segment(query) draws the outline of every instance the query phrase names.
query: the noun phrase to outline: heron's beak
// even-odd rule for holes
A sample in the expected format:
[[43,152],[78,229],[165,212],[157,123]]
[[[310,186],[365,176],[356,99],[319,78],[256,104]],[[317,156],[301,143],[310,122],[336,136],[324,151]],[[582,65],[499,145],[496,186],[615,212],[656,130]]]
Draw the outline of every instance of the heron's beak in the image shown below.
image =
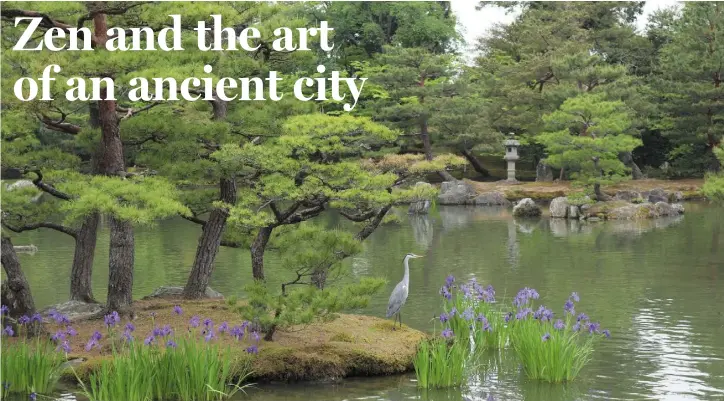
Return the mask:
[[413,254],[413,258],[421,258],[424,256],[420,255]]

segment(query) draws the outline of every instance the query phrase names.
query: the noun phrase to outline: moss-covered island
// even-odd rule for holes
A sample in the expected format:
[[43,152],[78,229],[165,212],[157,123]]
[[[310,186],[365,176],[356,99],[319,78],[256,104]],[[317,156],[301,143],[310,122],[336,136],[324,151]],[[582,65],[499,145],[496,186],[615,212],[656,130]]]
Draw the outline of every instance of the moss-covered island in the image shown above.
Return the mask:
[[[230,352],[234,363],[240,365],[251,362],[252,372],[248,379],[253,382],[330,380],[354,376],[390,375],[411,371],[413,358],[418,344],[425,337],[424,333],[405,326],[393,330],[392,323],[386,320],[369,316],[349,314],[340,314],[332,321],[295,327],[277,332],[272,341],[259,340],[257,355],[247,353],[248,340],[239,341],[229,333],[217,333],[211,341],[218,343],[223,352]],[[175,329],[175,336],[185,335],[189,331],[199,331],[194,337],[203,342],[203,322],[208,318],[218,327],[225,322],[230,327],[243,323],[238,314],[222,300],[207,300],[191,301],[167,299],[158,300],[141,300],[134,303],[135,319],[121,319],[116,335],[120,343],[124,325],[130,322],[134,325],[135,341],[141,341],[153,332],[154,327],[162,328],[167,325]],[[83,320],[71,324],[78,334],[70,339],[71,353],[67,354],[73,369],[65,369],[63,380],[76,381],[76,374],[83,380],[99,367],[102,361],[112,357],[113,352],[108,341],[102,341],[103,346],[87,351],[85,347],[95,331],[100,331],[106,339],[107,333],[102,320]],[[198,316],[199,326],[194,328],[190,320]],[[48,331],[53,333],[53,321],[46,323]],[[173,310],[178,305],[182,313],[178,314]]]

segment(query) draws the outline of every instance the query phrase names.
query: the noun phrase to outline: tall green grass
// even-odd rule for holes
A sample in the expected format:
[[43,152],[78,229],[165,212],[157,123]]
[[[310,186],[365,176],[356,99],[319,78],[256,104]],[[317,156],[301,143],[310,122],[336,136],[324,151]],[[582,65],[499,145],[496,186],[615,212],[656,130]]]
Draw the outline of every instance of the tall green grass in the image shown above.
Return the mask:
[[99,369],[90,376],[87,384],[81,383],[85,395],[92,401],[124,400],[129,401],[171,400],[178,401],[213,401],[227,399],[243,388],[239,384],[250,375],[250,364],[234,365],[229,348],[222,353],[218,345],[200,342],[193,339],[185,338],[179,341],[176,347],[163,349],[157,347],[133,343],[125,351],[114,354],[113,358],[103,361]]
[[512,345],[528,377],[532,379],[541,380],[556,383],[575,379],[583,367],[590,361],[595,342],[602,336],[595,333],[582,333],[573,329],[571,322],[574,319],[570,318],[563,329],[555,329],[551,322],[542,322],[532,319],[519,320],[514,323],[514,330],[512,330]]
[[418,387],[425,388],[432,388],[453,387],[462,385],[465,381],[466,377],[466,366],[469,354],[467,345],[457,341],[446,341],[440,338],[423,340],[419,345],[414,361],[414,365],[417,379]]
[[1,360],[2,398],[6,398],[11,393],[29,394],[34,393],[47,393],[51,392],[59,379],[64,358],[62,354],[54,350],[53,344],[46,340],[36,339],[30,342],[20,341],[11,343],[7,340],[3,341]]

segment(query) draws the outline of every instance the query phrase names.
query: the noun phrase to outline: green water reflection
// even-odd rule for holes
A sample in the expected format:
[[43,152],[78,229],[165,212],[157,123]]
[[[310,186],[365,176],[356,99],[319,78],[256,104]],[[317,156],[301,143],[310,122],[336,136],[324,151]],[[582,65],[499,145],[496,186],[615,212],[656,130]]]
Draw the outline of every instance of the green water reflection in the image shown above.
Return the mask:
[[[598,348],[593,360],[577,381],[568,385],[550,385],[527,381],[510,355],[484,361],[492,367],[469,381],[467,389],[419,393],[411,376],[347,380],[337,384],[267,385],[258,387],[239,399],[264,400],[310,399],[319,400],[365,399],[400,400],[410,398],[436,400],[484,399],[491,392],[497,400],[551,400],[624,399],[693,400],[724,399],[724,232],[724,209],[700,204],[688,204],[686,215],[673,219],[639,222],[611,222],[591,224],[546,219],[515,221],[506,209],[441,207],[427,218],[408,218],[401,209],[402,223],[381,228],[366,241],[364,253],[348,261],[353,276],[381,276],[389,279],[388,292],[402,276],[401,258],[408,252],[423,254],[426,258],[412,261],[409,300],[403,311],[404,323],[426,331],[439,308],[439,287],[449,273],[463,280],[473,277],[496,288],[498,298],[514,295],[521,286],[534,286],[541,294],[541,300],[560,314],[565,297],[575,290],[583,297],[577,310],[584,311],[611,330],[613,337]],[[144,296],[160,285],[183,285],[194,256],[199,228],[183,220],[170,220],[150,230],[137,230],[135,296]],[[34,244],[41,250],[36,254],[20,256],[39,306],[67,300],[67,282],[72,256],[72,240],[50,231],[38,231],[15,237],[15,245]],[[241,289],[251,278],[249,251],[222,248],[210,286],[226,295],[241,295]],[[93,282],[96,297],[104,299],[107,276],[107,231],[100,235]],[[272,253],[267,260],[267,277],[279,281],[282,268]],[[387,301],[387,290],[364,313],[383,316]],[[343,223],[341,219],[332,216],[318,223],[335,226]]]

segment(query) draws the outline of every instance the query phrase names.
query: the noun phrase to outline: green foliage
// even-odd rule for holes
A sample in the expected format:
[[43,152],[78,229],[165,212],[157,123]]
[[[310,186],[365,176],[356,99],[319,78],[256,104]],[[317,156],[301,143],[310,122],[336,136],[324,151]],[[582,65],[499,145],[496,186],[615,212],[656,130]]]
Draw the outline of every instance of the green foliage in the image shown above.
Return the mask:
[[465,382],[466,376],[469,353],[469,348],[465,343],[458,341],[449,341],[439,338],[422,340],[413,361],[417,380],[418,387],[425,388],[440,388],[461,386]]
[[687,174],[700,174],[716,163],[711,153],[712,149],[724,138],[724,129],[722,125],[724,114],[721,104],[724,93],[724,85],[721,85],[721,66],[724,61],[724,4],[716,3],[685,3],[679,18],[669,22],[670,28],[667,32],[661,49],[660,73],[654,81],[654,90],[659,100],[659,118],[653,123],[674,145],[686,145],[688,152],[671,155],[671,160],[684,159],[679,163],[688,168]]
[[576,327],[575,318],[569,315],[566,320],[565,328],[558,330],[554,328],[551,321],[544,322],[532,319],[512,320],[511,343],[528,377],[532,379],[541,380],[556,383],[575,379],[583,367],[590,361],[595,343],[602,336],[597,334],[582,334]]
[[[708,198],[717,202],[724,202],[724,173],[719,173],[717,174],[711,173],[707,175],[704,185],[702,188],[702,193]],[[714,149],[714,151],[721,164],[724,165],[724,147],[720,146]]]
[[621,101],[608,101],[601,95],[584,94],[565,101],[559,110],[544,116],[547,131],[539,135],[536,139],[545,146],[548,154],[547,163],[556,167],[566,167],[574,170],[573,178],[583,185],[610,183],[624,179],[628,168],[618,159],[621,152],[630,152],[642,142],[630,135],[631,121],[631,113]]
[[63,355],[59,352],[55,351],[52,343],[44,339],[37,338],[31,342],[23,340],[12,342],[7,339],[3,339],[2,350],[2,380],[3,386],[0,391],[3,399],[8,398],[11,393],[18,393],[27,395],[32,393],[49,394],[53,392],[61,372],[61,365],[64,361]]
[[115,399],[125,399],[130,401],[167,400],[192,401],[197,400],[207,401],[228,399],[243,388],[239,384],[250,374],[249,365],[236,366],[230,355],[230,349],[221,350],[217,344],[204,343],[188,338],[182,338],[173,348],[168,346],[165,350],[132,342],[122,352],[114,353],[113,358],[103,360],[98,370],[91,374],[87,384],[81,383],[85,396],[92,401],[99,401]]

